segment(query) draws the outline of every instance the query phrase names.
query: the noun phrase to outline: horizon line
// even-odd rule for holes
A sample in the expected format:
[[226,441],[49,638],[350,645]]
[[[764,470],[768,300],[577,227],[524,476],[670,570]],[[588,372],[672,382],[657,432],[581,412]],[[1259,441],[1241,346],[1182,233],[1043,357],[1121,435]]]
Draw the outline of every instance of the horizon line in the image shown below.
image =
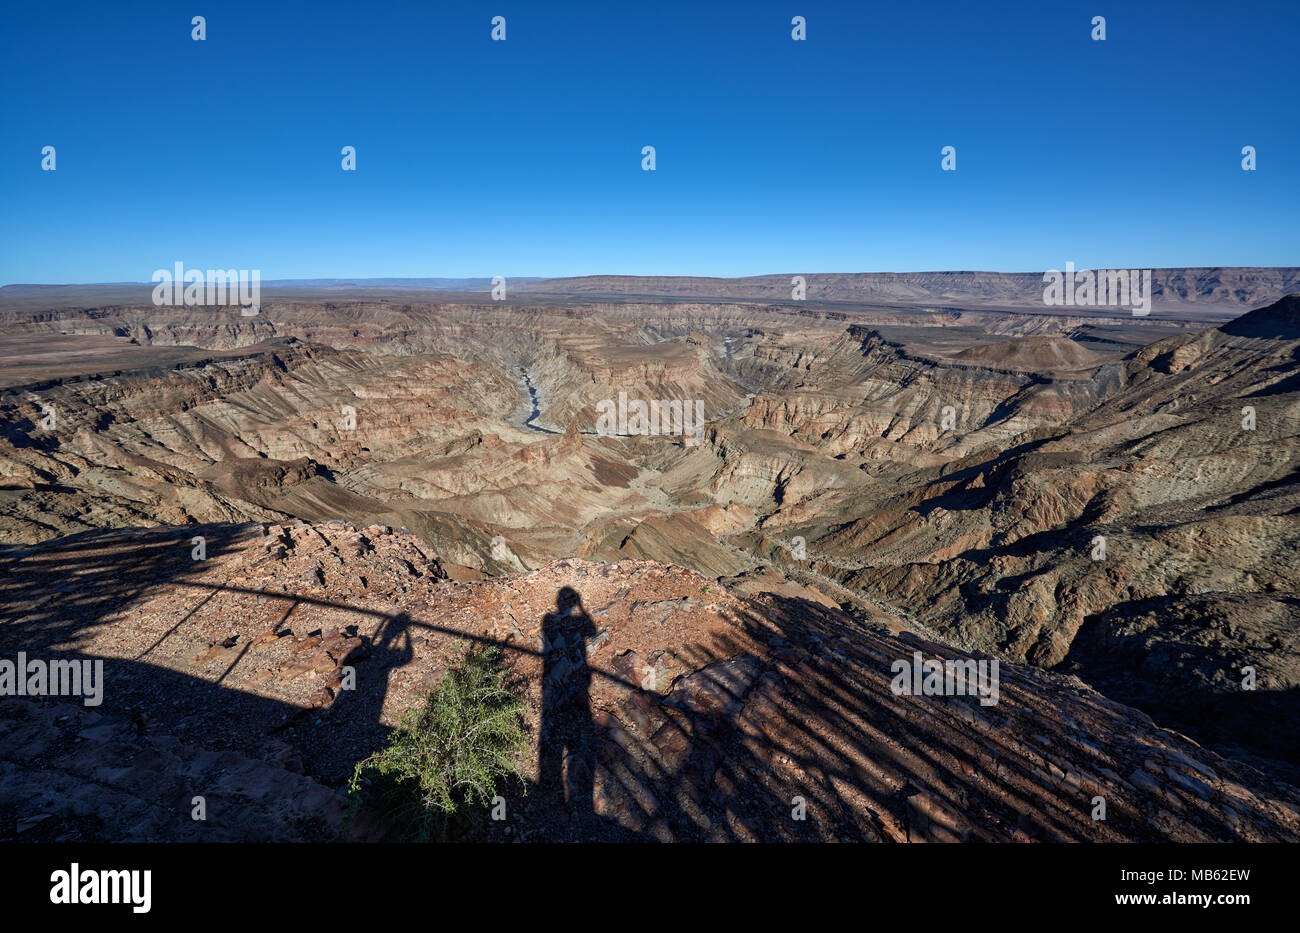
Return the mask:
[[[773,272],[743,275],[713,275],[670,273],[605,273],[599,272],[557,276],[508,274],[500,277],[510,280],[536,282],[557,281],[588,278],[742,280],[800,275],[805,276],[936,275],[943,274],[1043,275],[1052,269],[1007,271],[987,269],[919,269],[915,270],[886,270],[843,272]],[[492,281],[497,275],[432,275],[300,276],[263,279],[263,284],[362,284],[368,282],[413,282],[432,281],[457,282]],[[151,281],[120,280],[116,281],[40,282],[0,282],[0,288],[23,287],[54,288],[83,287],[153,287],[158,283]],[[1151,270],[1216,270],[1254,269],[1265,270],[1300,270],[1300,265],[1183,265],[1179,266],[1151,266]],[[1094,267],[1077,267],[1078,271],[1093,271]],[[205,267],[194,266],[193,269],[206,271]]]

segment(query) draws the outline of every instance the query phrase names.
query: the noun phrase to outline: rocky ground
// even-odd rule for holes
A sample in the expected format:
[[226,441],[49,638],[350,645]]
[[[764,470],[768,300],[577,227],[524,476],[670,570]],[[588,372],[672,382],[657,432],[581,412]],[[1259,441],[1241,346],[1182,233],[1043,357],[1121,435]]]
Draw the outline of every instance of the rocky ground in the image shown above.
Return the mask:
[[[986,706],[974,698],[897,696],[890,689],[894,660],[968,655],[903,629],[886,614],[854,617],[798,594],[740,596],[691,571],[647,561],[556,561],[529,573],[467,583],[451,582],[420,540],[399,528],[306,524],[138,529],[84,535],[3,553],[3,656],[88,656],[105,660],[104,702],[92,709],[69,699],[7,699],[0,725],[0,835],[22,839],[310,839],[383,837],[382,826],[344,823],[343,779],[423,690],[436,683],[467,641],[502,646],[514,688],[527,706],[526,785],[506,789],[509,819],[473,822],[472,838],[536,840],[1259,840],[1300,840],[1300,792],[1210,751],[1072,678],[1002,663],[998,703]],[[570,640],[569,660],[543,681],[544,638]],[[196,532],[208,542],[205,560],[192,560]],[[193,799],[202,796],[208,819],[192,819]],[[1093,819],[1098,797],[1105,801],[1105,820]]]

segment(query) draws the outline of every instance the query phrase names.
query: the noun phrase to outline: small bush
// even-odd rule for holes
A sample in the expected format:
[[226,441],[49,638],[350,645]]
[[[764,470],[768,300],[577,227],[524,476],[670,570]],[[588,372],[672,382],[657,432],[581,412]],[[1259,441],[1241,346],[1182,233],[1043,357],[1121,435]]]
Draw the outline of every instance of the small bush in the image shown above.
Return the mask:
[[421,697],[422,702],[406,712],[383,750],[357,763],[348,785],[354,816],[360,807],[362,780],[366,777],[366,806],[404,835],[423,841],[435,834],[445,837],[450,819],[465,805],[488,804],[496,794],[499,780],[513,776],[523,782],[518,756],[529,745],[521,722],[524,705],[507,689],[500,648],[477,649],[468,647],[461,662],[446,672],[440,683]]

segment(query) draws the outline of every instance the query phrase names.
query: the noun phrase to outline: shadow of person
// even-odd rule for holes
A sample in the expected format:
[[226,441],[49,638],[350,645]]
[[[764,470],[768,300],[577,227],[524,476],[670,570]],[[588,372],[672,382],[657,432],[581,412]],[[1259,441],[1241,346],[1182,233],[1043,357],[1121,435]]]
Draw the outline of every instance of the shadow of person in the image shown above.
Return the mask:
[[[286,738],[295,737],[304,749],[304,759],[314,775],[330,781],[340,781],[350,775],[353,764],[384,746],[393,730],[381,720],[393,673],[409,664],[416,657],[410,629],[412,621],[408,613],[400,612],[386,617],[372,636],[370,645],[364,653],[345,660],[353,669],[354,684],[349,688],[337,687],[335,700],[323,712],[307,710],[294,719]],[[348,626],[342,633],[353,637],[356,633],[356,626]]]
[[539,748],[538,790],[548,809],[555,814],[566,814],[569,827],[580,834],[590,828],[594,817],[593,802],[595,758],[592,713],[590,706],[591,671],[586,660],[586,639],[596,635],[595,625],[582,607],[580,594],[565,586],[557,595],[557,611],[543,617],[543,667],[542,712]]

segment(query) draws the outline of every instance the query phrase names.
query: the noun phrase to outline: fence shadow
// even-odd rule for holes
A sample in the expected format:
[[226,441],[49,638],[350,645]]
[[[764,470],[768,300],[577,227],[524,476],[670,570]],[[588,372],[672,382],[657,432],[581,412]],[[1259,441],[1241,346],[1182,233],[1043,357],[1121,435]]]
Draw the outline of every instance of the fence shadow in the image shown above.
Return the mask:
[[[598,667],[588,651],[596,630],[577,590],[566,586],[555,594],[556,610],[542,618],[543,644],[538,649],[404,614],[388,615],[363,605],[197,580],[188,539],[204,533],[209,556],[226,552],[251,531],[237,526],[196,526],[188,528],[95,532],[41,546],[0,550],[0,659],[22,651],[37,656],[84,657],[89,633],[157,585],[188,588],[199,598],[190,615],[216,592],[251,593],[284,603],[283,626],[300,605],[322,606],[351,613],[375,626],[357,689],[320,708],[296,706],[234,688],[224,675],[204,679],[151,663],[157,641],[130,659],[110,658],[112,697],[103,710],[149,734],[171,735],[210,752],[272,757],[297,749],[304,773],[338,789],[356,761],[380,748],[390,730],[382,721],[391,678],[413,662],[417,636],[432,632],[502,648],[508,666],[542,672],[535,778],[507,793],[509,819],[472,818],[464,838],[540,841],[864,841],[1163,838],[1134,807],[1116,801],[1105,824],[1088,818],[1090,794],[1047,773],[1040,750],[1085,761],[1087,753],[1032,670],[1003,679],[1001,705],[985,709],[968,697],[900,697],[890,691],[890,665],[913,650],[950,657],[954,650],[907,635],[891,636],[816,603],[769,594],[745,604],[728,626],[673,649],[684,672],[669,684],[647,683],[627,652]],[[0,833],[9,835],[20,768],[76,759],[69,750],[76,737],[23,718],[7,703],[0,710]],[[163,763],[154,782],[155,808],[177,813],[158,822],[160,838],[172,838],[165,827],[190,824],[183,803],[195,789],[190,778]],[[1133,725],[1117,704],[1084,698],[1073,712],[1088,718],[1090,735],[1125,734]],[[1189,825],[1222,839],[1223,816],[1206,800],[1171,786]],[[135,744],[103,745],[104,761],[83,763],[94,773],[131,774]]]

